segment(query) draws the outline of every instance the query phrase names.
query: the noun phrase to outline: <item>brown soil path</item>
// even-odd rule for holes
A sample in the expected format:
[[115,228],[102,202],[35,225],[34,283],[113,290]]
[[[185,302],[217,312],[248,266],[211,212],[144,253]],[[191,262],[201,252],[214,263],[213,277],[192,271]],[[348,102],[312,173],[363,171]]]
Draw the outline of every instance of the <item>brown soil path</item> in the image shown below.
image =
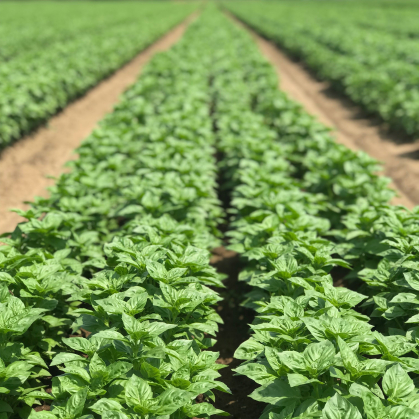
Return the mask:
[[128,86],[135,82],[141,70],[154,54],[168,49],[180,39],[188,25],[198,14],[194,13],[184,21],[139,54],[131,61],[108,78],[92,89],[84,96],[67,107],[59,114],[51,119],[46,127],[42,127],[36,132],[5,149],[0,156],[0,234],[5,232],[12,231],[18,222],[23,221],[23,218],[14,213],[9,212],[9,208],[28,208],[28,204],[23,205],[24,201],[32,200],[36,196],[47,196],[47,187],[53,184],[54,180],[45,176],[58,176],[64,171],[63,166],[66,162],[77,157],[74,151],[91,132],[102,118],[112,110],[118,99]]
[[381,123],[363,115],[359,108],[346,99],[332,92],[329,83],[319,81],[300,63],[293,61],[273,43],[261,37],[236,19],[232,18],[251,33],[263,54],[274,66],[277,71],[280,82],[280,88],[294,100],[302,104],[307,111],[318,118],[321,122],[334,129],[337,141],[354,150],[362,150],[383,163],[383,174],[393,179],[392,187],[396,189],[399,195],[393,202],[411,208],[419,204],[419,154],[419,143],[402,144],[395,134],[389,134],[387,128]]
[[[236,376],[233,370],[241,364],[239,360],[234,358],[234,354],[239,345],[250,337],[250,329],[248,325],[253,322],[255,312],[240,305],[249,289],[246,284],[238,280],[239,273],[242,268],[238,254],[223,247],[213,249],[211,264],[216,267],[217,271],[228,275],[224,282],[226,288],[221,291],[222,300],[217,308],[218,313],[224,321],[217,335],[217,343],[211,350],[220,352],[220,356],[217,363],[229,366],[220,371],[221,379],[230,389],[232,394],[216,391],[215,407],[230,413],[230,419],[258,419],[266,405],[248,397],[258,386],[255,382],[244,376]],[[214,418],[222,418],[218,414]]]

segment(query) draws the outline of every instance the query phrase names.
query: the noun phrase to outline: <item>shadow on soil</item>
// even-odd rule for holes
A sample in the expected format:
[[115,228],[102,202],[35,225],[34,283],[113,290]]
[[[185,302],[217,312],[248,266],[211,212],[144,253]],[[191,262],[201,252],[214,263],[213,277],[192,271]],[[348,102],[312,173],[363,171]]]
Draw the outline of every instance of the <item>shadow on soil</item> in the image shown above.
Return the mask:
[[415,150],[400,154],[399,153],[399,157],[415,160],[419,160],[419,149],[417,150]]
[[[403,130],[390,127],[387,123],[382,120],[377,114],[369,112],[353,101],[344,93],[340,87],[319,78],[314,71],[307,67],[305,63],[300,60],[296,60],[291,56],[287,54],[289,58],[290,58],[304,68],[314,79],[327,83],[327,86],[320,92],[325,96],[339,102],[340,105],[351,112],[351,119],[364,121],[366,125],[376,128],[379,132],[380,136],[383,140],[397,144],[415,143],[418,140],[417,135],[409,135]],[[284,50],[286,54],[288,52]]]
[[[245,283],[238,283],[238,276],[240,269],[239,255],[235,252],[220,247],[213,250],[213,256],[211,260],[212,265],[216,267],[219,272],[228,275],[224,283],[227,287],[221,293],[223,300],[217,308],[219,314],[224,320],[217,337],[217,343],[212,350],[220,352],[220,357],[217,362],[229,366],[220,371],[222,380],[230,388],[232,395],[216,391],[216,407],[230,413],[232,419],[258,419],[266,405],[255,401],[247,396],[259,385],[246,377],[242,376],[235,376],[232,370],[238,366],[241,361],[234,359],[233,355],[238,346],[249,337],[249,325],[254,319],[254,311],[239,306],[246,291]],[[222,418],[218,415],[213,418]]]

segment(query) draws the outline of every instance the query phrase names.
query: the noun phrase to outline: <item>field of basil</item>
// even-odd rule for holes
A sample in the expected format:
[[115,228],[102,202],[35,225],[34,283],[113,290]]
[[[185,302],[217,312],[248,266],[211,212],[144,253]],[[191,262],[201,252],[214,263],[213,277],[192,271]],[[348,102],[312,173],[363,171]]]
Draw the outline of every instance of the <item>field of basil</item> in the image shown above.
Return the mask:
[[[419,211],[388,204],[394,194],[386,179],[377,175],[378,163],[363,152],[354,152],[335,142],[329,130],[279,90],[276,75],[248,34],[214,6],[207,6],[176,46],[154,57],[138,80],[77,151],[79,155],[51,189],[50,198],[37,198],[28,211],[18,211],[28,220],[2,236],[0,250],[0,419],[178,419],[229,416],[244,419],[322,418],[327,419],[419,419]],[[237,394],[225,384],[229,362],[220,362],[217,350],[225,343],[216,340],[220,327],[241,330],[243,325],[230,323],[222,309],[239,296],[253,320],[235,351],[235,375],[253,391]],[[240,291],[231,297],[225,275],[217,271],[211,261],[212,250],[223,245],[240,255]],[[230,395],[235,403],[225,402],[225,395]]]

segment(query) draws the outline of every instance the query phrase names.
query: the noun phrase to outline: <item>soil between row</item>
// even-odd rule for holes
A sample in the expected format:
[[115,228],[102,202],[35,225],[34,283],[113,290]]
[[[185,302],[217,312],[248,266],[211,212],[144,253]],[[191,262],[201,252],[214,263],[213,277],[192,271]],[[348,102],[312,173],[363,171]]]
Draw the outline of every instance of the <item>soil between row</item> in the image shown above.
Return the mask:
[[248,324],[254,320],[254,312],[241,306],[246,290],[245,284],[238,281],[238,277],[241,267],[239,256],[236,252],[228,250],[224,247],[220,247],[213,250],[213,255],[211,262],[218,272],[228,275],[223,284],[227,287],[221,291],[222,300],[217,309],[224,322],[220,327],[216,344],[211,350],[220,352],[220,357],[217,362],[229,366],[220,371],[222,381],[230,388],[232,395],[217,391],[215,407],[230,413],[232,419],[255,419],[260,416],[265,405],[250,398],[248,396],[258,385],[245,376],[236,376],[233,370],[242,362],[234,358],[234,353],[240,344],[249,338],[250,332]]

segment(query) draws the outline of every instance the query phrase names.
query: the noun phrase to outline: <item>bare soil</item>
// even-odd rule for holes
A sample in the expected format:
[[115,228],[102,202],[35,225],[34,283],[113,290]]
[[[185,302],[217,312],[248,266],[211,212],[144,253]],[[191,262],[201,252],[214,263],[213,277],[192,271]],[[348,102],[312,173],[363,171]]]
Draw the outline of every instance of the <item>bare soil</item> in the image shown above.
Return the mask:
[[188,25],[198,15],[194,13],[184,21],[143,51],[127,64],[91,90],[81,98],[72,103],[56,116],[49,120],[48,125],[39,129],[33,134],[22,139],[4,150],[0,156],[0,234],[13,231],[17,223],[23,221],[23,218],[9,211],[12,207],[26,209],[30,206],[22,203],[31,200],[36,196],[48,196],[47,187],[52,185],[55,181],[49,176],[58,177],[64,170],[63,165],[68,161],[77,157],[74,150],[79,146],[83,139],[87,137],[103,117],[112,110],[121,95],[136,79],[144,66],[154,54],[168,49],[180,39]]
[[324,124],[334,129],[336,140],[353,150],[362,150],[383,163],[383,175],[392,179],[392,187],[397,191],[399,196],[394,199],[392,203],[412,208],[419,203],[419,143],[415,142],[401,134],[390,132],[387,126],[375,118],[368,117],[359,107],[355,105],[347,98],[332,89],[330,83],[317,80],[313,74],[305,68],[303,63],[294,61],[276,45],[272,42],[263,38],[244,24],[230,15],[231,18],[250,32],[262,53],[271,63],[278,73],[280,89],[285,92],[294,100],[302,104],[307,111],[318,118]]
[[232,395],[216,390],[216,407],[230,413],[232,419],[258,419],[266,405],[249,398],[248,395],[259,386],[247,377],[234,375],[233,369],[240,365],[241,361],[234,358],[234,353],[240,344],[250,337],[250,329],[248,324],[252,323],[254,316],[253,310],[247,309],[239,305],[245,299],[244,295],[248,290],[244,283],[238,282],[238,275],[241,269],[239,255],[235,252],[220,247],[213,250],[212,265],[216,267],[218,272],[228,275],[223,284],[227,287],[220,292],[223,299],[217,309],[224,322],[217,336],[217,343],[211,350],[220,351],[220,357],[217,362],[229,366],[219,371],[222,376],[220,380],[230,388]]

